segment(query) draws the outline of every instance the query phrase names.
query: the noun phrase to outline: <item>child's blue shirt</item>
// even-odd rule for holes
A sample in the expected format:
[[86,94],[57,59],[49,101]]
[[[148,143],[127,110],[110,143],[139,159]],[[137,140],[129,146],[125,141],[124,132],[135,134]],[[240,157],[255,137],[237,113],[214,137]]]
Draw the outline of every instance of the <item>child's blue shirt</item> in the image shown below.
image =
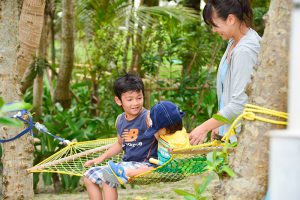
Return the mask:
[[118,116],[116,124],[117,131],[119,135],[122,139],[122,147],[124,151],[123,161],[148,162],[149,157],[157,158],[157,141],[154,136],[150,136],[146,137],[144,134],[148,127],[147,124],[147,116],[150,112],[148,110],[143,108],[142,112],[135,119],[131,120],[127,120],[124,113]]

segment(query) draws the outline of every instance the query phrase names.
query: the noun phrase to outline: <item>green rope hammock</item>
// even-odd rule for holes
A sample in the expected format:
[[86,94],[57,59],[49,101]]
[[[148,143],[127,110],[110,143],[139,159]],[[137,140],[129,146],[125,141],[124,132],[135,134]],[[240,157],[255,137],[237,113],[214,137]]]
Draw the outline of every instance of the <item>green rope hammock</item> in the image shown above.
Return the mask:
[[[147,184],[161,182],[172,182],[181,180],[187,176],[200,174],[205,170],[206,162],[206,156],[202,154],[212,151],[212,149],[219,151],[223,150],[221,146],[211,147],[200,147],[194,146],[189,148],[174,150],[170,159],[162,165],[152,170],[131,178],[128,182],[136,184]],[[117,138],[109,138],[83,142],[74,142],[70,144],[42,162],[27,170],[29,172],[48,172],[66,174],[78,176],[83,176],[84,172],[90,167],[84,167],[83,164],[88,160],[98,157],[114,144],[117,140]],[[123,154],[121,153],[109,159],[115,162],[121,161]],[[100,166],[108,164],[105,162],[100,164]]]

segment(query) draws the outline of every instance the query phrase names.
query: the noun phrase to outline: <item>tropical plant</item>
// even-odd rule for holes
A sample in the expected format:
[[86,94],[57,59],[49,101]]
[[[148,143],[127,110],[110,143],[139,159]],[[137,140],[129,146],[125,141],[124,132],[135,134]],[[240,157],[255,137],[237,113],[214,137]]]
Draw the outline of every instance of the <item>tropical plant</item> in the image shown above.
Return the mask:
[[175,192],[179,195],[184,197],[184,199],[189,200],[201,200],[212,199],[208,197],[207,197],[204,192],[212,180],[217,176],[221,179],[225,176],[227,176],[234,177],[235,175],[234,171],[229,167],[228,162],[228,154],[225,150],[224,152],[212,152],[207,155],[207,157],[206,164],[207,162],[206,168],[207,172],[205,173],[207,174],[202,177],[201,185],[196,182],[194,184],[194,193],[179,189],[174,189]]
[[202,179],[201,184],[199,184],[195,182],[194,185],[193,190],[194,188],[194,193],[189,192],[184,190],[178,189],[174,189],[174,190],[178,195],[183,196],[185,200],[205,200],[209,198],[204,194],[204,193],[207,187],[213,179],[215,175],[214,173],[208,173],[208,175],[207,176],[203,176]]

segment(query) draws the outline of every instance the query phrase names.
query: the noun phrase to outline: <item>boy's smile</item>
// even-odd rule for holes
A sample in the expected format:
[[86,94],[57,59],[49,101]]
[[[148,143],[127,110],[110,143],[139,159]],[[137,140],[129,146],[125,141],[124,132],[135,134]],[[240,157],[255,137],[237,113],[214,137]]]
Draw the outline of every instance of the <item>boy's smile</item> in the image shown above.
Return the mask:
[[126,119],[128,120],[132,120],[133,119],[139,115],[143,107],[144,99],[142,91],[129,91],[124,93],[123,93],[121,97],[121,100],[116,97],[115,98],[116,103],[123,108],[126,115]]

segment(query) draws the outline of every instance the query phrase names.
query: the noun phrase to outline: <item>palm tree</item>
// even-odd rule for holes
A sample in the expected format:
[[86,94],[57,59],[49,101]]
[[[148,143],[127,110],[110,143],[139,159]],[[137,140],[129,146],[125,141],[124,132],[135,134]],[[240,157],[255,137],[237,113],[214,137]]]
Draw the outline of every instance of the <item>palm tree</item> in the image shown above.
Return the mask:
[[35,1],[24,0],[19,25],[19,34],[20,48],[18,52],[18,56],[17,59],[19,74],[22,75],[21,85],[20,89],[22,93],[25,93],[27,89],[32,83],[35,76],[35,71],[29,66],[32,61],[32,58],[36,55],[36,51],[39,47],[41,34],[43,26],[44,18],[44,14],[45,4],[46,0],[39,1],[33,0]]
[[[14,0],[8,0],[4,1],[1,1],[0,17],[0,32],[1,38],[6,38],[0,41],[0,45],[1,53],[0,58],[1,82],[0,92],[5,102],[10,102],[17,101],[22,99],[22,94],[19,89],[20,87],[19,82],[24,73],[26,67],[31,61],[31,57],[35,52],[36,48],[38,47],[41,28],[39,23],[43,20],[43,16],[45,1],[35,0],[24,0],[23,5],[20,5],[20,1]],[[3,155],[2,159],[3,167],[3,199],[33,199],[33,180],[32,175],[26,172],[26,168],[31,167],[33,160],[33,147],[32,138],[28,133],[22,137],[16,140],[9,142],[3,144]],[[0,131],[2,136],[6,138],[11,138],[24,129],[19,128],[2,126]],[[22,6],[22,13],[19,11]],[[19,38],[20,44],[17,42]]]
[[69,108],[71,105],[71,95],[69,85],[70,87],[71,74],[72,74],[74,58],[74,0],[62,0],[62,8],[63,12],[62,23],[62,57],[59,69],[58,79],[57,80],[57,85],[54,94],[54,102],[58,102],[65,108]]

